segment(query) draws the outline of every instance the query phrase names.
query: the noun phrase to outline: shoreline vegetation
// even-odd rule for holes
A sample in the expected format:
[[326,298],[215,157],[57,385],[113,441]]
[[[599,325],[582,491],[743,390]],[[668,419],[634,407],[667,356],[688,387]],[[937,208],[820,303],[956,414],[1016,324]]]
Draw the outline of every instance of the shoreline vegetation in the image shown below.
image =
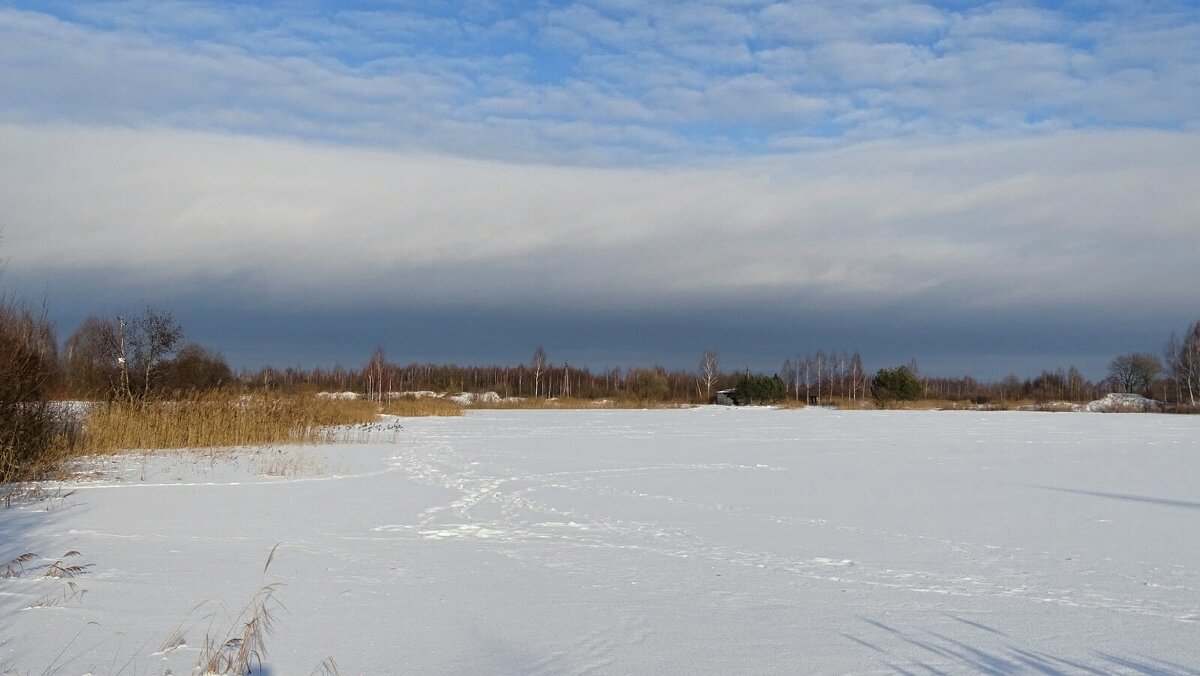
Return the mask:
[[[55,411],[50,442],[33,446],[38,452],[21,455],[9,450],[3,458],[5,471],[0,484],[55,477],[72,459],[141,451],[335,443],[355,439],[354,435],[339,434],[346,427],[368,430],[378,428],[387,415],[395,418],[460,416],[470,411],[685,409],[707,402],[632,399],[596,400],[577,398],[522,399],[421,392],[422,396],[400,393],[381,402],[357,396],[286,395],[271,393],[247,394],[222,391],[189,394],[183,397],[135,401],[50,401],[48,408]],[[1028,399],[980,404],[951,400],[923,398],[914,400],[830,399],[820,406],[848,411],[892,410],[899,411],[1012,411],[1073,412],[1089,410],[1083,405],[1064,401],[1038,402]],[[761,405],[781,410],[804,409],[806,403],[786,399]],[[1107,412],[1143,412],[1142,408],[1117,407],[1098,409]],[[1163,411],[1195,413],[1193,409],[1168,408]]]
[[1200,412],[1200,321],[1168,340],[1161,359],[1151,353],[1132,353],[1114,358],[1104,379],[1090,382],[1075,368],[1048,370],[1033,378],[1008,377],[993,383],[970,378],[922,377],[915,362],[868,373],[859,352],[821,351],[787,357],[775,375],[723,369],[717,351],[703,352],[695,370],[643,367],[597,371],[552,361],[544,348],[537,347],[527,365],[394,364],[379,347],[360,368],[266,368],[234,372],[219,353],[184,339],[185,333],[170,312],[149,305],[133,316],[89,317],[60,345],[45,312],[10,297],[0,302],[0,484],[50,476],[72,457],[137,450],[317,443],[336,440],[335,427],[377,425],[382,417],[457,416],[469,410],[619,409],[678,408],[713,403],[801,408],[812,404],[850,410],[887,409]]

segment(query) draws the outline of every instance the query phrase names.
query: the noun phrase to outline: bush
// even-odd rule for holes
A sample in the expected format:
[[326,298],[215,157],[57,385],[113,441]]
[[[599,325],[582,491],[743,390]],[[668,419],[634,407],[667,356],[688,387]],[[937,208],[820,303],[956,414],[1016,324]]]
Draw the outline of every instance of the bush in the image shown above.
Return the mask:
[[666,400],[669,392],[669,384],[665,375],[656,369],[636,369],[628,374],[626,380],[626,388],[633,397],[642,402]]
[[908,367],[900,366],[892,369],[882,369],[878,371],[872,382],[872,391],[876,400],[880,403],[899,400],[910,401],[923,397],[923,387],[919,379]]
[[57,359],[54,333],[49,323],[20,304],[7,300],[0,302],[0,483],[33,478],[51,466],[61,447],[66,430],[64,410],[47,400],[47,392],[55,376]]

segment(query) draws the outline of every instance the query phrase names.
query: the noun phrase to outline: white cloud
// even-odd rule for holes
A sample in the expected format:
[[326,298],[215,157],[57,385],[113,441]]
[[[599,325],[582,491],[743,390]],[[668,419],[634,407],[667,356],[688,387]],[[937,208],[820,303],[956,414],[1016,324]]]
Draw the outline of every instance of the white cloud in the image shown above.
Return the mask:
[[1072,28],[1063,17],[1050,10],[1027,6],[986,5],[981,8],[957,17],[951,23],[948,32],[953,37],[989,37],[1006,40],[1054,39]]
[[910,2],[882,2],[875,0],[860,0],[845,2],[833,1],[819,2],[781,2],[773,4],[762,11],[760,23],[764,31],[783,39],[797,38],[812,43],[843,39],[871,39],[891,40],[902,38],[926,38],[944,29],[951,19],[948,15],[927,4]]
[[1200,110],[1200,13],[1184,4],[1053,12],[1030,4],[992,3],[969,10],[944,9],[917,2],[692,2],[684,6],[604,0],[512,12],[483,3],[459,13],[430,8],[326,12],[289,6],[137,1],[61,5],[60,14],[0,8],[0,120],[166,127],[292,137],[507,160],[614,163],[754,154],[788,139],[820,138],[849,141],[931,133],[966,138],[981,130],[1002,135],[1094,126],[1191,128]]

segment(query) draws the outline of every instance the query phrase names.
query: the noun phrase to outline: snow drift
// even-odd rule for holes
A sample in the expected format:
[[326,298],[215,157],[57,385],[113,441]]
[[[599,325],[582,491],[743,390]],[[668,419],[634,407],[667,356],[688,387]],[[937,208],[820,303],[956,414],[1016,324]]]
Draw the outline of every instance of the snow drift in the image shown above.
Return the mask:
[[1165,406],[1160,402],[1137,394],[1127,393],[1110,393],[1101,399],[1090,402],[1086,406],[1086,412],[1102,412],[1106,413],[1117,412],[1161,412]]

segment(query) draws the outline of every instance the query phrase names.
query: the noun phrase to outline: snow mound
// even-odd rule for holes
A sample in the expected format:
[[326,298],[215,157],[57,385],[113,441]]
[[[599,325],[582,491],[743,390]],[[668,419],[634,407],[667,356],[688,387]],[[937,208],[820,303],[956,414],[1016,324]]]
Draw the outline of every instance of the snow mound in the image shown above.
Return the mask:
[[389,392],[386,396],[390,399],[405,398],[403,397],[420,399],[423,398],[440,398],[445,397],[445,394],[432,391],[405,391],[401,392]]
[[361,395],[355,392],[347,391],[343,392],[321,392],[317,394],[317,398],[325,399],[346,400],[352,400],[359,399]]
[[1086,410],[1090,412],[1158,412],[1163,410],[1163,404],[1157,400],[1149,399],[1141,395],[1129,393],[1110,393],[1103,398],[1093,401],[1086,405]]
[[474,403],[498,403],[503,400],[498,393],[491,391],[482,393],[462,393],[450,397],[451,400],[462,405],[468,405]]

